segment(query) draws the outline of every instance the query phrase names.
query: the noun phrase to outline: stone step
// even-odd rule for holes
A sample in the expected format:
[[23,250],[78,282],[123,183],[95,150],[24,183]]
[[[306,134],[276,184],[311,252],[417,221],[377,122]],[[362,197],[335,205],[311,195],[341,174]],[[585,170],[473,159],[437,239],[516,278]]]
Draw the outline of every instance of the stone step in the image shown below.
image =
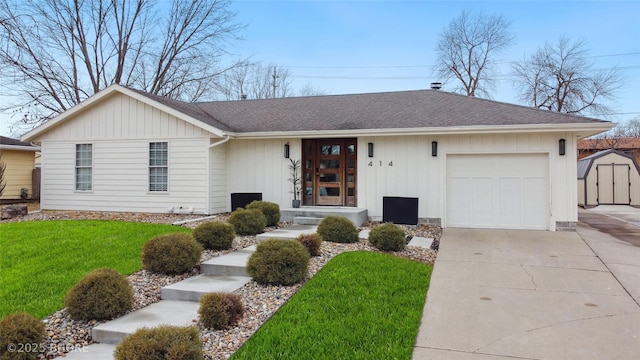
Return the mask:
[[304,234],[313,234],[317,232],[317,226],[309,225],[294,225],[287,228],[279,229],[269,232],[257,235],[256,239],[259,242],[269,239],[295,240],[299,235]]
[[433,244],[433,239],[431,238],[417,237],[413,237],[409,243],[408,244],[409,246],[413,246],[427,248],[427,249],[431,248],[432,242]]
[[65,355],[64,360],[114,360],[114,352],[117,346],[112,344],[97,343],[89,345],[74,349],[70,352]]
[[195,325],[198,317],[198,312],[199,304],[195,302],[185,301],[161,300],[161,301],[125,315],[121,317],[97,326],[92,329],[92,337],[94,341],[102,343],[117,345],[128,335],[143,327],[153,328],[162,325],[185,326]]
[[355,226],[359,226],[368,220],[367,209],[362,208],[348,207],[322,206],[303,206],[299,208],[282,208],[280,221],[287,221],[292,222],[294,218],[299,217],[323,218],[329,216],[339,216],[344,217],[353,222]]
[[241,287],[250,281],[251,277],[241,276],[215,275],[208,274],[203,274],[191,277],[184,280],[162,288],[161,291],[161,300],[174,300],[198,302],[204,294],[212,292],[231,292]]
[[293,224],[296,225],[319,225],[323,218],[315,217],[308,217],[298,216],[293,219]]
[[231,253],[216,257],[202,263],[200,268],[202,274],[224,275],[229,276],[249,276],[246,270],[246,265],[249,258],[256,248],[255,245],[243,249],[235,251]]

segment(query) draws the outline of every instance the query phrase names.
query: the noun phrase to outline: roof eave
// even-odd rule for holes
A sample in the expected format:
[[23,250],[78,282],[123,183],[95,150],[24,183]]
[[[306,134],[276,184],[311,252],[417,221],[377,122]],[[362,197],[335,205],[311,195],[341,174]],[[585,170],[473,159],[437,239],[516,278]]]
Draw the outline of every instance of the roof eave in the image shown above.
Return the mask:
[[29,146],[9,145],[4,145],[0,144],[0,149],[5,150],[24,151],[28,151],[35,152],[40,151],[40,147],[34,146]]
[[607,131],[615,125],[606,121],[601,123],[553,124],[525,125],[494,125],[446,127],[369,129],[329,130],[285,131],[261,132],[240,132],[234,134],[236,139],[257,139],[280,138],[298,138],[311,137],[315,138],[332,137],[384,136],[432,135],[433,136],[441,135],[503,133],[533,133],[556,132],[574,132],[578,138],[590,136]]
[[209,125],[199,120],[187,115],[168,106],[149,98],[139,93],[117,84],[114,84],[99,92],[73,107],[23,135],[20,140],[24,142],[29,142],[33,141],[43,134],[47,132],[74,115],[80,113],[93,105],[110,96],[115,92],[119,92],[176,117],[206,131],[218,136],[222,137],[226,135],[224,131]]

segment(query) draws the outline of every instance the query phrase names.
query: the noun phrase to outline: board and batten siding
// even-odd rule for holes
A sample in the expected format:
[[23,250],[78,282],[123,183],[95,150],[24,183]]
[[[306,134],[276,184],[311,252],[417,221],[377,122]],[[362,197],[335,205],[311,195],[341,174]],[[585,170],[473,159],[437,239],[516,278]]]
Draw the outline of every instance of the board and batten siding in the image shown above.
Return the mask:
[[[219,153],[218,149],[209,149],[210,142],[221,140],[204,130],[137,100],[121,94],[115,95],[66,121],[61,125],[50,130],[39,139],[42,144],[42,174],[41,205],[43,209],[70,210],[144,212],[166,212],[170,206],[177,212],[187,212],[191,207],[195,213],[210,213],[210,206],[215,202],[210,199],[211,175],[215,172],[211,157]],[[168,192],[149,192],[149,142],[168,142]],[[75,191],[75,148],[76,144],[93,144],[93,182],[91,191]]]
[[[419,219],[441,219],[442,225],[447,226],[446,215],[446,179],[447,154],[549,154],[549,222],[550,230],[555,230],[555,222],[577,222],[575,181],[576,171],[575,135],[571,133],[532,133],[527,134],[448,135],[430,136],[406,136],[362,137],[358,139],[359,154],[358,161],[358,207],[367,208],[369,217],[375,220],[381,220],[383,215],[382,202],[383,196],[417,197],[419,201]],[[563,157],[558,154],[558,140],[562,138],[566,139],[566,153]],[[374,158],[363,156],[370,141],[374,144]],[[438,141],[437,157],[431,156],[431,141]]]
[[[291,177],[289,167],[290,163],[289,159],[284,158],[284,147],[285,143],[290,143],[290,157],[299,161],[301,154],[301,139],[265,139],[253,140],[232,140],[225,144],[228,156],[227,165],[227,181],[228,193],[262,193],[264,201],[276,202],[281,208],[290,208],[293,199],[292,184],[287,180]],[[230,200],[227,200],[229,209],[230,211]]]

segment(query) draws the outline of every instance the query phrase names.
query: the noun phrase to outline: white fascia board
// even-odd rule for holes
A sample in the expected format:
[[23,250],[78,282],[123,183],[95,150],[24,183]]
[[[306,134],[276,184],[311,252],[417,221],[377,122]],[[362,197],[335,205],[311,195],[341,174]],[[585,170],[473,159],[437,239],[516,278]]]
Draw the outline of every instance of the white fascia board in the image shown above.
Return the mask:
[[599,123],[559,124],[523,125],[474,126],[456,127],[416,128],[367,129],[345,130],[292,131],[264,132],[251,132],[234,134],[236,139],[258,139],[281,138],[330,138],[369,136],[397,136],[420,135],[445,135],[468,134],[525,133],[560,132],[574,132],[579,134],[584,137],[607,131],[612,128],[615,124],[607,122]]
[[113,84],[101,91],[93,95],[85,100],[34,129],[28,132],[21,137],[21,141],[25,142],[29,142],[76,114],[90,107],[94,104],[108,97],[115,92],[119,92],[176,117],[193,125],[203,129],[217,136],[222,137],[226,136],[225,132],[196,119],[165,105],[155,101],[143,95],[117,84]]

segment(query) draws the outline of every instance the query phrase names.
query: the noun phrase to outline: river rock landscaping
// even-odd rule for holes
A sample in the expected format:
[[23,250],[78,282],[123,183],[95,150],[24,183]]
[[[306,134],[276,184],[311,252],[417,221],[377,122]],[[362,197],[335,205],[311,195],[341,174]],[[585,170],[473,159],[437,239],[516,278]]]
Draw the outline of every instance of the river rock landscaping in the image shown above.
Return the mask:
[[[194,319],[194,325],[198,326],[204,345],[205,359],[227,359],[266,321],[292,296],[331,259],[342,252],[363,250],[380,252],[363,239],[351,244],[322,242],[320,257],[312,257],[306,281],[292,286],[264,286],[252,281],[233,292],[241,296],[245,309],[244,317],[231,329],[213,331],[205,328]],[[44,319],[47,336],[39,358],[50,359],[62,356],[67,352],[92,343],[91,328],[103,322],[91,321],[72,321],[64,308]],[[196,220],[202,217],[197,215],[79,212],[66,211],[43,211],[10,220],[15,221],[61,220],[68,219],[115,220],[170,224],[187,220]],[[134,304],[133,311],[160,301],[160,288],[199,274],[199,268],[194,268],[189,273],[173,276],[155,274],[142,270],[127,277],[134,290]],[[391,254],[425,263],[433,264],[437,255],[437,250],[408,246],[402,251]],[[204,250],[201,261],[203,261],[256,244],[256,236],[238,236],[234,239],[232,249],[221,251]],[[420,225],[416,227],[402,227],[409,237],[416,236],[432,238],[436,249],[441,235],[441,227],[430,225]],[[222,214],[202,221],[227,221],[229,214]],[[366,222],[359,230],[371,229],[380,222]],[[180,225],[194,229],[201,221],[193,221]],[[268,228],[264,231],[290,226],[290,223],[281,222],[275,227]]]

